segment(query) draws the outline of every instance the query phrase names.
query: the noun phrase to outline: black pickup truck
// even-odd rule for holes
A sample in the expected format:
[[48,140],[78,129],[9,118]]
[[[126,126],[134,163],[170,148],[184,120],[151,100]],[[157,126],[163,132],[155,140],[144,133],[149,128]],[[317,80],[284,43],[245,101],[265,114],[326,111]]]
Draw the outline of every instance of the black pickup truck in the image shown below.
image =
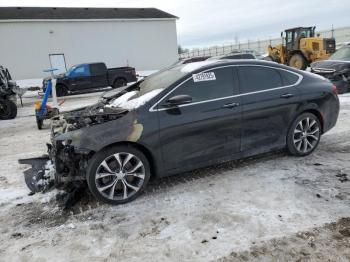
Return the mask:
[[[71,92],[83,91],[84,90],[101,88],[111,86],[114,88],[125,86],[130,82],[134,82],[138,80],[137,79],[135,68],[129,67],[122,67],[107,69],[105,63],[87,63],[83,64],[79,64],[71,67],[66,73],[58,75],[56,79],[56,90],[57,96],[64,96]],[[45,91],[47,86],[48,80],[50,78],[45,78],[43,81],[43,90]]]

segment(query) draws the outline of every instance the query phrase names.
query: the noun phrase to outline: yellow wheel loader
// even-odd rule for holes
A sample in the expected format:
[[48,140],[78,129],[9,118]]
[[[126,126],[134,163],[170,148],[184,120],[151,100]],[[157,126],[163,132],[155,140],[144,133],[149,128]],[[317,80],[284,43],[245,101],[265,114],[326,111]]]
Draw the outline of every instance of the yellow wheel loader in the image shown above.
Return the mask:
[[315,36],[315,27],[298,27],[294,28],[288,29],[281,33],[282,40],[283,44],[280,44],[274,47],[270,46],[268,48],[268,57],[265,59],[272,61],[284,64],[301,70],[305,70],[310,64],[315,61],[328,59],[335,51],[336,45],[334,38],[322,38],[318,36]]

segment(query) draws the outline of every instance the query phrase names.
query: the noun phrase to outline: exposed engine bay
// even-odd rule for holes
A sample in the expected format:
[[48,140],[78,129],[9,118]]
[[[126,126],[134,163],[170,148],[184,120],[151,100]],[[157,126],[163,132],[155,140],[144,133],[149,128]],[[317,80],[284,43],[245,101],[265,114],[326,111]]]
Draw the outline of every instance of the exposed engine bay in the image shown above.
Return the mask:
[[41,192],[46,192],[53,188],[56,188],[70,192],[85,186],[86,172],[88,161],[94,153],[94,151],[84,147],[87,143],[83,141],[90,141],[91,135],[99,138],[98,130],[105,130],[99,125],[107,125],[106,130],[113,130],[114,121],[123,117],[129,113],[129,117],[123,123],[127,126],[131,126],[135,118],[135,114],[130,113],[130,110],[115,106],[112,106],[114,101],[121,98],[127,94],[127,98],[132,97],[128,94],[135,94],[126,90],[112,91],[103,95],[98,103],[90,106],[62,113],[52,118],[51,119],[51,141],[47,145],[47,154],[37,158],[19,160],[19,164],[28,164],[32,167],[24,172],[26,184],[32,193]]

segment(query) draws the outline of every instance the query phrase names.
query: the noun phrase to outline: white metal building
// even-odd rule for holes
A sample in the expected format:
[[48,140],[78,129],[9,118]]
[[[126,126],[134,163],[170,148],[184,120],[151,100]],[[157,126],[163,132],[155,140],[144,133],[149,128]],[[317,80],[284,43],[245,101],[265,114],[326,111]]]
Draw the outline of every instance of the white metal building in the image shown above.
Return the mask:
[[105,62],[107,67],[132,66],[139,70],[156,70],[174,63],[178,59],[177,50],[177,42],[176,21],[177,17],[154,8],[68,8],[0,7],[0,64],[8,68],[14,79],[20,79],[37,78],[45,76],[43,70],[52,67],[64,71],[74,64],[94,62]]

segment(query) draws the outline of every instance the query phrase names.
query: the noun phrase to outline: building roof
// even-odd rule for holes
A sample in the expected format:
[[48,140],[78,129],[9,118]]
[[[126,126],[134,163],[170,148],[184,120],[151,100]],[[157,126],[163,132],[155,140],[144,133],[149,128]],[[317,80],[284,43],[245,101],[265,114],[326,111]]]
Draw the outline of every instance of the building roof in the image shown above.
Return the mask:
[[57,7],[58,8],[50,7],[0,7],[0,20],[64,20],[99,19],[175,19],[179,18],[156,8],[79,8]]

